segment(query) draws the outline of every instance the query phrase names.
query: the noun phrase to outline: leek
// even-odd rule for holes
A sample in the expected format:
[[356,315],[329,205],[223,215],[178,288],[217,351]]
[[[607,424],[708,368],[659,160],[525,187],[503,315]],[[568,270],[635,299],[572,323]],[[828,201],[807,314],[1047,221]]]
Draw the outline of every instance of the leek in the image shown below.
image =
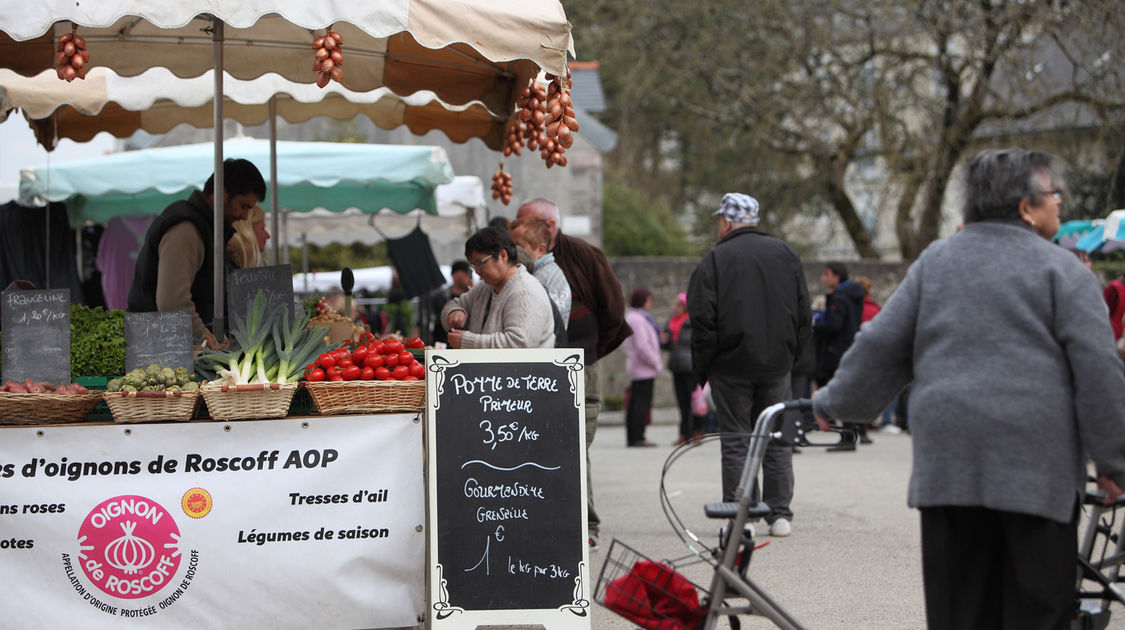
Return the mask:
[[200,354],[196,361],[196,371],[209,381],[221,377],[236,384],[255,383],[295,383],[302,375],[302,369],[330,348],[323,340],[324,330],[316,327],[309,328],[309,320],[303,309],[299,309],[294,321],[290,324],[289,309],[283,308],[269,311],[263,291],[259,291],[251,303],[245,318],[236,313],[232,315],[231,335],[234,341],[230,350],[209,350]]

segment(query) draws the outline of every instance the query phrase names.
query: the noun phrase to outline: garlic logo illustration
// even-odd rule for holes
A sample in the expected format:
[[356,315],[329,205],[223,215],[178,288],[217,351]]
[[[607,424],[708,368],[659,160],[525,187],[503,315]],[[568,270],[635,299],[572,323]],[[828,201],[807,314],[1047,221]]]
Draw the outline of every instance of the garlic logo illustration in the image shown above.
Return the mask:
[[133,521],[126,521],[120,524],[124,534],[108,544],[104,551],[108,564],[122,571],[128,575],[132,575],[149,565],[155,558],[155,551],[153,545],[146,540],[132,535],[137,523]]
[[80,565],[86,576],[104,593],[121,599],[136,599],[155,594],[173,582],[181,561],[181,547],[180,530],[171,513],[154,500],[139,495],[122,495],[105,500],[92,509],[81,524],[77,541],[79,546],[78,556]]

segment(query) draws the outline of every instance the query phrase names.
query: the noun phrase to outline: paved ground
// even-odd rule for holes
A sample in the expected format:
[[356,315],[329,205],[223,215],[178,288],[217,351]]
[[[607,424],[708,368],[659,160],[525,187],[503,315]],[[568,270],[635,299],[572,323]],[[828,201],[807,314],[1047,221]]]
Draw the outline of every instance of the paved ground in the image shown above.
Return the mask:
[[[905,505],[911,454],[910,436],[875,434],[874,443],[853,453],[832,453],[809,447],[794,458],[796,482],[793,535],[782,539],[758,537],[771,543],[754,554],[750,575],[807,627],[825,630],[899,630],[925,627],[917,513]],[[595,583],[613,538],[618,538],[649,557],[662,560],[681,556],[687,553],[661,511],[658,494],[661,468],[677,434],[671,410],[656,410],[647,437],[661,446],[653,448],[627,448],[620,413],[604,413],[591,454],[597,505],[602,518],[601,550],[590,555]],[[692,450],[671,468],[666,483],[675,508],[691,529],[709,542],[714,540],[718,525],[702,516],[702,504],[720,499],[717,441]],[[614,630],[636,627],[599,605],[594,605],[593,628]],[[706,586],[710,575],[702,564],[682,570],[695,581]],[[757,618],[743,621],[743,628],[773,628],[771,624]],[[1118,610],[1110,628],[1125,629],[1125,611]]]

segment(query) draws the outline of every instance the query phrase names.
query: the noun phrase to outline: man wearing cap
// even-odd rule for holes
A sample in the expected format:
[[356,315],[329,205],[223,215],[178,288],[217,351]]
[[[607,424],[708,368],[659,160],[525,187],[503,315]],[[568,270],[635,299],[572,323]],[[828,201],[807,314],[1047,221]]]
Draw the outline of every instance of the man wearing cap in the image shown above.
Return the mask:
[[[756,199],[742,193],[727,193],[722,199],[716,215],[719,243],[705,255],[690,277],[687,305],[693,328],[692,346],[693,370],[698,383],[710,382],[722,433],[750,433],[759,414],[768,406],[790,398],[790,371],[805,345],[811,342],[811,316],[808,289],[799,256],[785,243],[758,229],[759,205]],[[793,516],[790,507],[793,491],[792,446],[773,440],[767,447],[763,460],[761,493],[755,479],[750,499],[767,503],[772,509],[766,518],[771,536],[789,536]],[[722,501],[737,502],[740,477],[748,449],[749,438],[723,437],[721,443]]]

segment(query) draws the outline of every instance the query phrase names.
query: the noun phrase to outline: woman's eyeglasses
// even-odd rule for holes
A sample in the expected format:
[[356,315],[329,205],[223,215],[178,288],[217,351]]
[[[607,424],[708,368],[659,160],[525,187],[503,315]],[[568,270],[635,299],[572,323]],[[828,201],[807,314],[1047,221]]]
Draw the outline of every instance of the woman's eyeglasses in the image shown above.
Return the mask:
[[474,269],[479,269],[490,259],[494,256],[490,254],[474,262],[470,261],[470,263]]
[[1057,201],[1062,202],[1063,200],[1063,190],[1059,189],[1055,189],[1051,190],[1041,191],[1036,191],[1036,194],[1053,196]]

